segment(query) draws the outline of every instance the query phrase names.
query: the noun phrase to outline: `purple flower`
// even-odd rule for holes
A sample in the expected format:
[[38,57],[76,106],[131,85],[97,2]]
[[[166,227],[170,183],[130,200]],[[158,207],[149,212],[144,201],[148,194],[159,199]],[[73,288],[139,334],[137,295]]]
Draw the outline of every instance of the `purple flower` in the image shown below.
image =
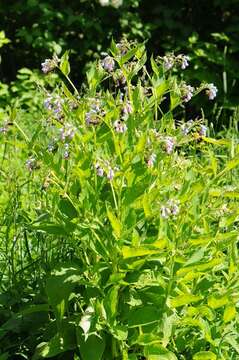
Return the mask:
[[170,70],[174,65],[174,57],[169,55],[168,56],[164,56],[163,59],[163,63],[165,70]]
[[43,73],[47,74],[48,73],[55,69],[57,67],[59,60],[57,57],[58,56],[53,56],[53,59],[47,59],[42,63],[41,64],[42,69]]
[[124,105],[123,110],[122,108],[123,115],[127,117],[129,114],[133,112],[133,108],[131,102],[127,101]]
[[99,122],[98,114],[97,111],[92,109],[91,111],[90,109],[90,111],[86,113],[85,118],[86,123],[88,126],[93,125],[97,125]]
[[181,89],[181,93],[182,93],[181,97],[183,101],[184,102],[189,102],[191,99],[193,95],[194,88],[192,86],[184,84],[182,88]]
[[104,171],[102,167],[97,163],[95,165],[96,172],[98,176],[103,177],[104,175]]
[[68,142],[72,140],[75,134],[75,130],[70,125],[66,125],[65,127],[60,129],[60,140],[63,141],[68,141]]
[[206,136],[207,128],[205,125],[201,125],[200,127],[199,134],[200,135],[205,137]]
[[147,166],[150,168],[153,167],[156,160],[156,154],[154,153],[152,153],[149,158],[147,162]]
[[113,169],[111,168],[110,167],[107,175],[108,180],[112,181],[114,177],[115,174]]
[[113,58],[111,56],[107,55],[101,62],[101,64],[104,69],[105,70],[109,72],[112,72],[113,71],[115,66],[115,62]]
[[181,68],[182,70],[187,69],[185,68],[189,66],[188,60],[189,62],[189,57],[185,55],[179,55],[178,58],[180,59],[181,63]]
[[31,159],[27,159],[26,164],[27,169],[31,172],[36,168],[36,159],[34,158],[29,158]]
[[218,90],[216,86],[212,83],[211,83],[207,85],[209,86],[208,87],[206,91],[206,92],[209,98],[209,100],[213,100],[217,95]]
[[171,154],[173,151],[174,146],[175,142],[173,138],[171,137],[167,137],[165,140],[165,149],[167,153],[167,154]]

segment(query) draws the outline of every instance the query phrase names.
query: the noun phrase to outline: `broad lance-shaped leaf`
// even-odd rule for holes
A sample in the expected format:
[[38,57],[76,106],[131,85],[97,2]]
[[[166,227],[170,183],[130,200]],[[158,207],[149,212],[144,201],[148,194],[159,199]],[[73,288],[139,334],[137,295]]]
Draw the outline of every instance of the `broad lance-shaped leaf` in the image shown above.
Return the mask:
[[121,224],[117,217],[115,216],[111,210],[107,209],[107,214],[109,219],[115,235],[118,238],[120,238],[121,234]]
[[234,318],[236,317],[237,312],[236,308],[234,304],[228,304],[225,308],[224,314],[223,316],[223,320],[226,324],[227,323],[231,321],[235,319]]
[[122,249],[122,254],[124,258],[140,257],[145,256],[157,254],[161,253],[160,249],[161,250],[167,247],[168,243],[169,242],[165,239],[159,239],[152,243],[147,245],[134,247],[127,246],[123,246]]
[[46,284],[46,291],[48,298],[49,303],[52,307],[54,311],[57,320],[58,328],[61,328],[61,322],[63,318],[67,305],[69,296],[73,289],[75,285],[80,283],[81,277],[78,267],[71,265],[72,266],[61,267],[57,270],[55,270],[51,276],[47,279]]
[[63,55],[61,59],[60,65],[60,69],[64,75],[68,76],[70,72],[69,55],[69,51],[66,51]]
[[216,309],[221,307],[227,304],[228,304],[229,300],[227,296],[226,295],[224,296],[213,296],[213,295],[208,298],[208,303],[209,307],[213,308],[211,309]]
[[82,360],[101,360],[104,352],[105,346],[105,339],[104,334],[96,335],[93,334],[89,336],[86,341],[81,335],[77,333],[77,342],[79,350],[81,357]]
[[172,352],[168,350],[159,344],[154,344],[146,346],[145,346],[144,350],[144,354],[147,359],[148,360],[177,360],[177,359],[176,355]]
[[216,354],[210,351],[201,351],[199,352],[195,354],[194,353],[193,360],[216,360],[217,358]]
[[141,308],[130,310],[127,319],[128,327],[132,328],[135,327],[146,325],[160,321],[161,317],[161,314],[160,309],[154,306],[148,305],[146,305]]
[[204,297],[190,294],[183,294],[185,295],[180,295],[174,298],[169,299],[168,302],[169,307],[174,308],[175,308],[192,303],[200,301]]

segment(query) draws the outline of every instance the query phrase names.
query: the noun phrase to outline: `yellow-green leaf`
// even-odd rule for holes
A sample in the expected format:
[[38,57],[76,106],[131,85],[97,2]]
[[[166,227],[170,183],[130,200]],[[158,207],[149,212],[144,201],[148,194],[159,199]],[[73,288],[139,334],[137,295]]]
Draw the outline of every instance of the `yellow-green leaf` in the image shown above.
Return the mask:
[[222,297],[218,296],[217,297],[213,296],[210,296],[208,299],[208,304],[211,308],[216,309],[221,307],[227,304],[229,301],[227,296],[220,296]]
[[228,304],[225,309],[223,317],[223,321],[226,323],[230,322],[231,321],[235,318],[236,314],[237,313],[236,308],[234,304]]
[[174,308],[175,308],[192,303],[200,301],[202,298],[202,296],[200,296],[189,294],[183,294],[185,295],[180,295],[174,298],[169,299],[168,303],[169,307]]
[[109,219],[115,235],[118,238],[120,238],[121,234],[121,224],[117,217],[113,214],[113,212],[108,209],[107,210],[107,214]]
[[193,356],[193,360],[216,360],[217,358],[217,357],[213,352],[209,351],[201,351],[197,353]]
[[151,249],[141,246],[143,247],[134,247],[124,246],[122,249],[122,253],[124,258],[128,258],[135,257],[151,255],[159,253],[159,250],[155,249]]

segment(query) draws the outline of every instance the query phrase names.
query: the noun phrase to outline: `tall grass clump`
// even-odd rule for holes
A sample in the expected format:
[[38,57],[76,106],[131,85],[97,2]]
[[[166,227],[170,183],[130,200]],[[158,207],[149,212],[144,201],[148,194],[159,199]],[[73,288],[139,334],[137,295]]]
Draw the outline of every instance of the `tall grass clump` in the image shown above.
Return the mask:
[[[69,78],[70,70],[67,51],[60,60],[55,56],[42,62],[42,69],[46,76],[45,83],[38,86],[44,105],[32,125],[20,120],[17,109],[9,111],[6,121],[1,129],[2,142],[1,175],[1,211],[0,268],[1,272],[0,315],[0,359],[22,359],[141,360],[193,360],[239,359],[237,306],[239,300],[238,289],[238,184],[239,147],[235,137],[213,137],[213,128],[202,112],[196,118],[185,121],[185,114],[190,112],[190,104],[194,97],[206,97],[212,102],[217,94],[217,88],[212,84],[203,83],[193,87],[183,80],[183,71],[187,71],[191,59],[181,54],[147,59],[144,45],[123,41],[117,45],[113,42],[109,53],[87,73],[87,83],[78,88]],[[58,83],[52,87],[51,73],[58,76]]]

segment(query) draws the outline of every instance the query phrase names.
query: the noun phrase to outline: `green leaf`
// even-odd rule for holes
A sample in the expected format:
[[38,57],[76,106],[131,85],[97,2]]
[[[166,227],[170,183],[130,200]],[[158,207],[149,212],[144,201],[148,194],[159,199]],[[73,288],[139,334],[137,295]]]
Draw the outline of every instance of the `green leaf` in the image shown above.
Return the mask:
[[103,334],[99,335],[101,336],[94,335],[90,335],[86,340],[81,336],[77,336],[77,342],[81,357],[82,360],[101,360],[104,352],[105,346],[105,338]]
[[183,266],[185,267],[196,263],[200,262],[200,261],[204,256],[205,248],[202,248],[198,250],[192,254],[192,255],[186,262]]
[[69,296],[73,289],[76,284],[80,284],[81,278],[80,272],[77,266],[72,265],[68,267],[61,267],[53,272],[50,278],[47,279],[46,284],[46,291],[48,298],[49,303],[52,307],[55,313],[56,319],[57,319],[58,327],[61,327],[61,322],[63,318],[68,302]]
[[151,324],[160,321],[161,317],[160,316],[160,311],[157,307],[149,305],[147,305],[141,308],[130,310],[130,311],[127,318],[128,325],[130,328]]
[[63,327],[61,332],[57,333],[49,342],[44,342],[39,344],[36,349],[35,353],[33,357],[33,360],[37,360],[42,358],[50,358],[62,353],[66,352],[66,351],[74,349],[76,347],[76,343],[75,328],[73,324],[68,323],[64,323],[64,327]]
[[78,215],[78,213],[76,209],[72,203],[69,198],[61,198],[61,199],[58,206],[59,206],[59,210],[66,216],[70,219],[76,218]]
[[173,353],[165,348],[159,344],[155,344],[147,346],[146,346],[144,350],[144,355],[146,356],[147,360],[177,360],[177,358],[174,353]]
[[60,69],[64,75],[68,76],[70,72],[69,55],[69,51],[66,51],[63,55],[61,59],[60,65]]
[[213,352],[209,351],[201,351],[199,352],[195,354],[194,353],[193,360],[216,360],[217,358],[217,357]]
[[211,309],[216,309],[221,307],[227,304],[228,304],[229,300],[227,296],[213,296],[213,295],[208,298],[208,303],[209,307],[213,308]]
[[159,253],[159,250],[154,249],[150,249],[146,247],[141,246],[139,247],[135,247],[123,246],[122,251],[123,258],[127,258],[144,256],[151,255]]
[[118,294],[120,287],[119,285],[114,285],[116,286],[112,286],[111,288],[108,292],[104,300],[104,304],[106,312],[106,315],[109,320],[110,321],[114,319],[116,317],[117,313],[118,302],[119,298],[118,299]]
[[117,237],[115,238],[120,238],[121,234],[121,224],[119,220],[117,218],[113,213],[111,210],[107,209],[107,214],[109,219],[115,235]]
[[198,295],[186,294],[182,295],[180,295],[174,298],[172,298],[168,300],[169,307],[174,308],[175,308],[192,303],[197,302],[203,299],[203,297]]
[[236,308],[234,304],[228,304],[225,308],[224,314],[223,316],[223,320],[226,324],[227,323],[231,321],[234,320],[235,317],[237,313]]

